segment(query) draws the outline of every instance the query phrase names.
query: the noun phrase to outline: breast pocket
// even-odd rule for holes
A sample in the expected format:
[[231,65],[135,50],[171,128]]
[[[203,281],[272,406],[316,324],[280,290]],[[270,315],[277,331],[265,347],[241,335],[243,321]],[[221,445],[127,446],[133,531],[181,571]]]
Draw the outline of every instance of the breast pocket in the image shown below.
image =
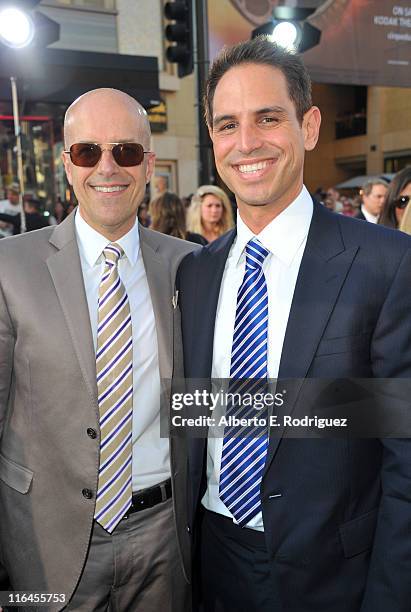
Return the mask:
[[323,338],[317,348],[316,357],[336,354],[348,352],[358,352],[365,351],[369,352],[370,336],[370,331],[362,334],[330,338]]
[[33,472],[27,468],[22,466],[1,454],[0,455],[0,480],[13,489],[23,494],[28,494],[33,477]]

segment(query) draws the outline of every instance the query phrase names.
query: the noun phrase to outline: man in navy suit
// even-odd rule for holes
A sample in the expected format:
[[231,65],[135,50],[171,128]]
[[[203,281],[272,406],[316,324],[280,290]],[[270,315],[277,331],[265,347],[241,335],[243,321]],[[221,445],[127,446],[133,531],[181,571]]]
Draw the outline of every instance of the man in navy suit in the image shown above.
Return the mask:
[[384,179],[377,178],[366,181],[361,190],[362,202],[360,210],[356,216],[357,219],[364,220],[373,223],[377,223],[387,195],[388,184]]
[[[328,379],[405,379],[411,377],[411,241],[408,236],[331,213],[312,199],[303,184],[304,155],[317,144],[321,111],[312,105],[310,78],[300,58],[261,37],[223,50],[211,68],[205,97],[206,115],[219,175],[235,194],[238,208],[237,228],[199,252],[188,255],[180,267],[178,280],[187,378],[237,378],[239,372],[247,377],[294,379],[286,412],[301,415],[309,403],[310,383]],[[411,599],[411,440],[345,437],[295,438],[287,436],[287,428],[279,428],[256,448],[250,438],[226,460],[230,433],[226,428],[223,438],[191,439],[190,460],[193,527],[199,539],[203,610],[212,612],[408,612]],[[390,410],[390,400],[382,408]]]

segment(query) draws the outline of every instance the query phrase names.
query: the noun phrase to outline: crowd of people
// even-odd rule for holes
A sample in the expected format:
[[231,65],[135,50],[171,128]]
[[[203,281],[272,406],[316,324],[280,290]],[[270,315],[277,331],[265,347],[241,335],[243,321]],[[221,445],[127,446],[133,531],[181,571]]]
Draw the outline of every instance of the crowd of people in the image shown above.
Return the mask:
[[[47,210],[42,202],[31,191],[23,194],[22,200],[25,219],[25,231],[31,231],[60,223],[71,213],[75,204],[64,202],[58,197],[52,210]],[[14,181],[5,188],[5,198],[0,201],[0,238],[21,234],[22,231],[20,203],[20,186],[18,182]]]
[[337,189],[332,187],[326,190],[319,188],[313,195],[327,208],[342,215],[400,230],[410,234],[411,205],[409,206],[411,195],[411,167],[407,166],[397,173],[389,183],[383,178],[376,177],[368,179],[362,186],[358,194],[351,196],[340,195]]
[[[138,210],[138,221],[145,227],[204,246],[212,242],[231,229],[236,221],[236,207],[223,189],[215,185],[202,185],[190,196],[181,198],[175,193],[167,191],[148,202],[144,200]],[[376,223],[411,234],[411,206],[408,206],[411,194],[411,167],[406,167],[394,176],[391,182],[383,178],[374,177],[367,180],[355,195],[343,195],[333,186],[325,190],[320,187],[313,193],[314,197],[330,210],[345,216]],[[23,199],[27,231],[61,223],[75,207],[73,203],[65,203],[58,197],[52,212],[44,212],[41,202],[31,194],[26,194]],[[6,198],[0,201],[0,238],[21,233],[21,222],[19,210],[19,183],[13,182],[6,190]]]
[[145,226],[169,235],[184,239],[204,246],[218,238],[234,226],[232,208],[227,194],[219,187],[212,185],[205,185],[200,187],[190,199],[185,198],[186,205],[175,193],[165,192],[150,202],[148,209],[144,203],[139,210],[140,221],[143,211],[143,221]]

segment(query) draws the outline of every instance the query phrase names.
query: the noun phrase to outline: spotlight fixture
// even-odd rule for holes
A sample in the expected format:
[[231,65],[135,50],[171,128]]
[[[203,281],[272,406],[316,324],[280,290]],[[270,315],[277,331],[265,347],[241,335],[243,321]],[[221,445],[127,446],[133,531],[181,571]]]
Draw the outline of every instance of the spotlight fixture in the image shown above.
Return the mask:
[[252,38],[264,34],[269,36],[272,41],[287,49],[295,52],[302,53],[315,46],[319,43],[321,35],[321,31],[310,24],[305,20],[317,9],[313,8],[303,8],[282,6],[278,6],[273,11],[273,19],[269,22],[262,25],[256,28],[252,31]]
[[14,48],[24,48],[32,42],[34,35],[34,26],[30,15],[26,12],[15,7],[9,7],[1,10],[0,13],[0,40],[7,46]]

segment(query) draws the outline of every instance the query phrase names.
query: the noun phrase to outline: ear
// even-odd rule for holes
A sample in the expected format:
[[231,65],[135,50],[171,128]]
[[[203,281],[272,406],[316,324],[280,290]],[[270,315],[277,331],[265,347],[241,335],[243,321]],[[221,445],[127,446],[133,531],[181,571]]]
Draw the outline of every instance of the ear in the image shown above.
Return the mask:
[[155,165],[155,161],[156,157],[155,153],[151,152],[147,155],[146,167],[145,172],[146,179],[146,183],[147,185],[150,181],[154,171]]
[[317,143],[319,137],[319,133],[321,121],[321,114],[319,108],[313,105],[305,114],[303,118],[302,127],[304,139],[304,144],[305,150],[310,151],[314,149]]
[[72,170],[70,156],[62,151],[61,156],[61,158],[63,162],[67,179],[70,185],[73,185],[72,178]]

